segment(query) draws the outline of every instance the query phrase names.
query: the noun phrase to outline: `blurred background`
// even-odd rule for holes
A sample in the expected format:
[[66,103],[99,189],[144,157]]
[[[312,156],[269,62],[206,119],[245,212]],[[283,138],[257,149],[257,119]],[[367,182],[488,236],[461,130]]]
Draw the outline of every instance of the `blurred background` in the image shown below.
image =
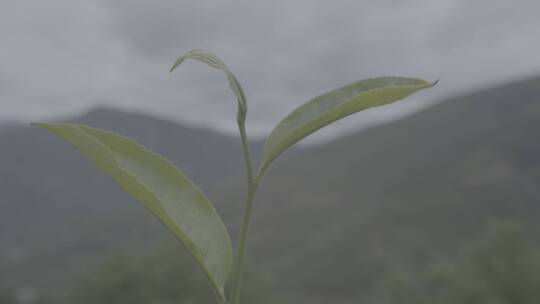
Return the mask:
[[532,0],[492,0],[254,1],[0,0],[0,304],[86,303],[91,304],[214,303],[207,282],[185,251],[158,222],[76,151],[44,131],[29,127],[32,120],[76,121],[126,134],[176,162],[211,197],[235,240],[238,232],[244,183],[240,143],[236,133],[236,106],[223,75],[201,64],[189,61],[172,75],[167,71],[176,57],[194,48],[204,48],[222,57],[243,84],[249,103],[248,129],[254,154],[259,155],[266,135],[279,120],[298,105],[326,91],[357,80],[382,75],[412,76],[441,81],[436,87],[393,105],[362,112],[315,134],[279,159],[267,176],[258,196],[248,251],[249,257],[243,303],[329,303],[420,304],[425,303],[524,304],[540,302],[540,59],[540,2]]

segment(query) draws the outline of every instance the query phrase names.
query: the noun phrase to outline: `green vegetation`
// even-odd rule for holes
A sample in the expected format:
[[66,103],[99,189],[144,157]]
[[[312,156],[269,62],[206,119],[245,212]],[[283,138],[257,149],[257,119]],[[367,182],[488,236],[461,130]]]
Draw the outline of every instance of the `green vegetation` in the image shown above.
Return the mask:
[[[248,231],[255,195],[264,175],[272,162],[287,149],[308,135],[333,122],[357,112],[373,107],[380,106],[397,101],[418,91],[435,85],[419,79],[396,77],[381,77],[353,83],[310,100],[283,119],[272,132],[265,143],[261,165],[257,173],[253,172],[245,124],[247,113],[247,104],[243,90],[236,78],[219,58],[203,50],[194,50],[177,59],[172,67],[171,72],[188,58],[200,61],[225,73],[238,102],[237,120],[244,154],[247,182],[247,196],[243,212],[237,251],[233,266],[231,242],[226,228],[210,202],[203,192],[169,161],[132,140],[114,133],[93,128],[83,125],[61,123],[35,123],[34,125],[44,128],[68,142],[90,159],[103,171],[109,175],[128,193],[140,202],[172,232],[184,246],[204,272],[211,286],[218,303],[240,304],[241,283],[244,266]],[[226,295],[225,288],[230,276],[230,294]]]
[[[209,304],[215,302],[211,291],[206,284],[206,280],[202,272],[194,266],[189,257],[178,250],[177,246],[168,246],[146,255],[120,254],[110,259],[96,271],[89,272],[77,279],[65,303],[91,304],[102,303],[114,304],[181,303],[192,303]],[[270,284],[257,275],[250,274],[243,297],[248,303],[258,303],[265,304],[276,303],[276,298],[269,294],[266,284]]]
[[[388,274],[401,268],[410,279],[439,261],[455,264],[456,254],[465,242],[484,239],[485,223],[496,220],[518,222],[523,230],[522,237],[533,244],[540,242],[540,204],[540,141],[536,140],[540,129],[540,79],[538,77],[451,98],[404,119],[349,135],[326,144],[304,147],[283,155],[281,161],[274,164],[258,194],[253,227],[248,246],[247,269],[274,278],[263,289],[291,299],[288,303],[379,303],[380,292],[388,287]],[[163,242],[167,235],[156,220],[147,216],[146,211],[79,156],[76,151],[40,130],[15,125],[0,133],[0,186],[3,195],[0,205],[0,285],[12,291],[31,285],[42,295],[47,291],[58,298],[70,285],[74,274],[100,267],[102,260],[116,251],[145,252]],[[236,138],[203,129],[189,127],[139,114],[107,109],[100,109],[70,120],[126,134],[179,164],[189,177],[202,187],[216,206],[231,235],[238,235],[239,193],[243,186],[241,149]],[[252,151],[262,151],[262,142],[252,141]],[[179,259],[186,255],[178,251]]]
[[0,304],[14,304],[15,302],[15,301],[12,296],[12,294],[5,290],[0,290]]
[[534,245],[517,224],[513,223],[500,223],[490,225],[487,232],[477,240],[466,242],[454,258],[434,261],[431,265],[413,275],[395,275],[389,281],[386,291],[390,293],[389,303],[418,304],[450,304],[454,303],[473,304],[530,304],[537,303],[540,298],[540,247]]

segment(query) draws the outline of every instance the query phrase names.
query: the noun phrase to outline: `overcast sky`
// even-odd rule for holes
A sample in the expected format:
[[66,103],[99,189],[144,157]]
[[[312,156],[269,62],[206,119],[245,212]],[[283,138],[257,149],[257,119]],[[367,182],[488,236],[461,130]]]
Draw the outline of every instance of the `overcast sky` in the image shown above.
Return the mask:
[[296,106],[325,91],[360,79],[382,75],[416,76],[429,80],[442,79],[438,86],[396,105],[360,114],[327,133],[398,117],[446,96],[540,73],[540,0],[399,0],[301,1],[207,0],[185,1],[159,0],[0,0],[0,120],[23,121],[70,115],[101,105],[143,111],[185,123],[208,126],[227,132],[235,131],[235,101],[222,74],[201,64],[190,62],[170,75],[167,70],[176,57],[194,48],[203,48],[219,55],[235,73],[246,90],[250,111],[248,123],[252,134],[263,134]]

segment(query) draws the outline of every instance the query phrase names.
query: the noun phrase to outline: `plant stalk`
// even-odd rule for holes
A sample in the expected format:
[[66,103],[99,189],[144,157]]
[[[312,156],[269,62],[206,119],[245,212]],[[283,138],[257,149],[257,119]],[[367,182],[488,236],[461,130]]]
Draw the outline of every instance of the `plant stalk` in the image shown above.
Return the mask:
[[255,182],[253,174],[252,163],[250,155],[249,146],[245,125],[245,118],[246,114],[239,111],[238,124],[240,133],[245,163],[248,192],[249,194],[249,189],[253,187]]
[[251,218],[252,208],[254,196],[254,190],[248,192],[248,196],[246,200],[245,208],[243,213],[242,220],[240,235],[235,263],[235,268],[233,274],[233,283],[232,287],[231,298],[232,304],[239,304],[243,270],[244,267],[246,248],[248,231]]
[[232,304],[239,304],[243,270],[244,266],[248,231],[251,219],[252,207],[256,191],[257,191],[258,185],[253,176],[252,164],[249,150],[249,146],[245,126],[245,111],[243,114],[240,110],[237,118],[242,144],[246,169],[247,185],[247,197],[245,203],[243,212],[239,239],[232,276],[232,283],[230,300]]

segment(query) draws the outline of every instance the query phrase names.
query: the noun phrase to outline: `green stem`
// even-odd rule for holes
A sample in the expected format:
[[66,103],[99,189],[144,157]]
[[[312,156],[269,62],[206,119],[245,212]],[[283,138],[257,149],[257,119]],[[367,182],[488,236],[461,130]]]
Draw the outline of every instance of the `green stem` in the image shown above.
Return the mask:
[[233,284],[231,296],[232,304],[239,304],[242,279],[242,275],[244,266],[246,249],[247,237],[250,222],[251,218],[252,208],[254,196],[254,190],[249,191],[246,201],[245,207],[242,218],[242,223],[236,258],[235,267],[233,274]]
[[249,146],[246,132],[245,123],[245,114],[238,119],[238,124],[240,132],[243,151],[246,169],[246,173],[248,190],[253,186],[254,182],[254,181],[251,158],[250,157]]
[[247,184],[248,191],[242,217],[242,221],[240,230],[240,234],[234,266],[233,270],[231,297],[230,299],[232,304],[239,304],[242,276],[244,266],[247,238],[249,226],[251,219],[252,207],[255,195],[258,185],[253,176],[252,165],[249,149],[245,126],[245,113],[239,112],[238,119],[238,124],[240,132],[244,156],[246,168]]

